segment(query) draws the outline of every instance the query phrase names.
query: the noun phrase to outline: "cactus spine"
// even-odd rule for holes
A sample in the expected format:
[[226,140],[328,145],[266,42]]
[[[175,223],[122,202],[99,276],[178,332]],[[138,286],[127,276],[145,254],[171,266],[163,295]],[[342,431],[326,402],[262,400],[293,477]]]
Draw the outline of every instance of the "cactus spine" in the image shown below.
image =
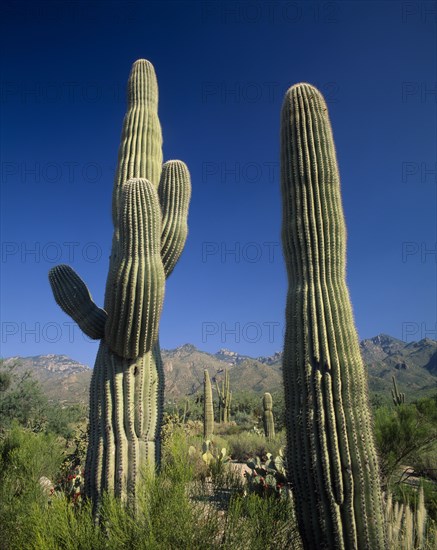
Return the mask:
[[289,476],[292,483],[298,520],[305,548],[378,550],[386,548],[385,527],[377,459],[374,442],[366,379],[345,278],[346,264],[346,233],[341,201],[339,177],[332,133],[325,101],[319,91],[307,84],[298,84],[288,90],[284,99],[281,118],[281,180],[283,211],[282,238],[289,285],[287,298],[283,369],[286,411],[287,445]]
[[263,397],[263,421],[265,437],[269,440],[272,440],[275,436],[274,419],[272,409],[273,404],[272,397],[270,393],[266,392]]
[[212,388],[210,379],[208,371],[204,369],[204,398],[203,402],[204,410],[204,440],[208,440],[213,435],[214,429],[214,414],[213,405]]
[[405,393],[401,392],[398,391],[396,380],[394,376],[392,376],[393,389],[391,391],[393,402],[395,406],[399,406],[405,403]]
[[224,423],[229,422],[230,416],[230,407],[232,395],[230,388],[229,374],[228,369],[225,369],[225,374],[220,387],[216,379],[216,387],[218,395],[219,401],[219,416],[220,422]]
[[86,334],[101,341],[94,368],[90,390],[90,429],[85,471],[85,493],[93,499],[95,509],[104,490],[123,498],[134,499],[136,483],[141,469],[147,468],[154,471],[160,464],[160,432],[163,404],[164,380],[158,333],[166,279],[171,273],[183,249],[187,235],[187,218],[191,189],[189,171],[182,161],[170,161],[162,165],[162,136],[157,112],[158,102],[158,87],[153,66],[147,60],[138,60],[133,64],[128,83],[128,108],[124,121],[112,198],[113,240],[105,296],[105,310],[96,307],[80,277],[69,266],[56,266],[48,275],[56,301],[79,325]]

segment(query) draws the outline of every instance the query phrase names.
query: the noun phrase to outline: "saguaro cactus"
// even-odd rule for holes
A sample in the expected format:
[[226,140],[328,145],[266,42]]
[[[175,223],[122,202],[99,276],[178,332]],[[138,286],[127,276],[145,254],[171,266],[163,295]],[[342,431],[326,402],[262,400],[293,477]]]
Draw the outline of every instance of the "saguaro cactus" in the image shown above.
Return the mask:
[[90,391],[90,430],[85,472],[86,492],[96,505],[105,490],[123,498],[135,496],[135,487],[141,468],[148,467],[152,472],[160,465],[160,432],[163,402],[164,380],[158,337],[159,321],[164,297],[165,281],[172,271],[183,249],[187,235],[187,218],[191,189],[188,169],[182,161],[169,161],[162,166],[162,134],[157,113],[158,89],[153,65],[145,60],[138,60],[133,65],[128,83],[128,108],[124,121],[112,199],[112,213],[114,232],[105,296],[105,310],[95,305],[85,284],[69,266],[57,266],[50,271],[49,278],[56,301],[79,325],[86,334],[101,341],[94,368]]
[[396,381],[395,376],[392,376],[393,389],[391,391],[393,402],[395,406],[399,406],[405,403],[405,393],[401,392],[399,392]]
[[225,374],[220,387],[216,379],[216,387],[218,395],[219,401],[219,414],[220,422],[229,422],[230,416],[230,407],[232,395],[230,388],[229,374],[228,369],[225,369]]
[[298,84],[288,90],[283,101],[281,124],[281,180],[283,211],[282,239],[289,284],[286,311],[286,328],[283,363],[286,411],[288,467],[301,534],[306,549],[386,549],[383,507],[368,397],[367,383],[346,282],[346,236],[336,157],[326,103],[317,89],[307,84]]
[[272,397],[270,393],[266,392],[263,397],[263,421],[265,437],[269,440],[272,440],[275,436],[274,419],[272,409],[273,404]]
[[204,398],[203,402],[204,410],[204,439],[207,440],[211,437],[214,431],[214,414],[213,405],[212,388],[210,379],[208,371],[204,369]]

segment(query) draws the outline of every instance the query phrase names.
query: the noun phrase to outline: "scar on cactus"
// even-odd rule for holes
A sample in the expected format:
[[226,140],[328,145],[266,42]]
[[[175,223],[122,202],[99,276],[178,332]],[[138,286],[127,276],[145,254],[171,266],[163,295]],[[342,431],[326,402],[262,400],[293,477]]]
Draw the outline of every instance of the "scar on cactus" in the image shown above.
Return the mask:
[[386,533],[377,457],[374,440],[365,369],[361,356],[346,280],[346,235],[335,149],[326,103],[318,90],[309,84],[302,83],[291,87],[285,95],[281,116],[281,186],[283,211],[282,240],[289,284],[286,307],[286,328],[283,359],[283,375],[285,394],[288,475],[292,484],[299,529],[306,549],[322,548],[326,549],[357,548],[370,550],[387,548]]
[[123,124],[117,169],[112,194],[112,216],[114,229],[103,310],[95,304],[85,284],[70,266],[55,266],[48,275],[55,299],[61,308],[76,321],[85,334],[100,341],[90,386],[89,441],[85,472],[85,494],[92,499],[95,511],[104,490],[134,502],[136,485],[142,470],[156,471],[160,464],[160,433],[163,411],[164,377],[158,337],[160,317],[163,305],[166,279],[170,276],[183,250],[188,233],[187,220],[191,189],[190,177],[187,167],[182,161],[174,160],[162,164],[162,136],[158,113],[158,87],[154,68],[149,61],[140,59],[134,63],[128,80],[127,109]]

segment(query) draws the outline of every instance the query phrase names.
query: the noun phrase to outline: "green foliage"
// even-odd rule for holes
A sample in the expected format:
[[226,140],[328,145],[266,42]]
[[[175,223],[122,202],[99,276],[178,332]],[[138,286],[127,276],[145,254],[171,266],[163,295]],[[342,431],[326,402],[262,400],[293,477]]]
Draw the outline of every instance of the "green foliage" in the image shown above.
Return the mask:
[[395,407],[383,406],[376,410],[374,415],[375,427],[375,435],[380,458],[381,469],[382,473],[387,480],[394,474],[400,465],[412,465],[417,458],[434,447],[437,440],[437,397],[422,399],[416,403],[406,404],[401,404]]
[[84,490],[84,475],[85,461],[88,443],[88,433],[79,428],[76,431],[73,442],[74,449],[68,453],[64,452],[65,457],[62,463],[55,487],[55,491],[62,493],[68,500],[76,506],[83,500]]
[[285,440],[285,433],[283,432],[277,433],[272,440],[267,440],[262,433],[257,433],[253,432],[241,432],[234,435],[230,435],[226,437],[229,447],[229,452],[233,459],[241,462],[245,462],[250,458],[254,456],[258,456],[265,460],[269,452],[275,455],[279,454],[280,448],[284,446]]
[[[0,510],[0,523],[2,527],[0,546],[3,550],[69,550],[132,549],[157,550],[198,548],[251,550],[286,547],[293,540],[293,548],[299,548],[290,498],[283,502],[272,499],[263,500],[253,495],[242,496],[242,482],[238,482],[230,467],[226,476],[212,484],[195,482],[193,469],[190,464],[187,437],[182,426],[176,427],[167,439],[163,452],[162,470],[156,477],[143,470],[138,486],[137,503],[134,511],[112,495],[104,494],[99,512],[99,523],[95,524],[90,504],[87,500],[74,507],[64,493],[47,494],[37,481],[41,475],[53,477],[61,461],[60,445],[55,438],[41,433],[36,434],[17,426],[1,441]],[[75,439],[76,449],[63,463],[73,466],[78,458],[83,459],[85,439],[81,436]]]
[[2,549],[15,548],[20,548],[28,538],[30,529],[29,520],[30,511],[35,504],[42,506],[48,497],[40,481],[42,477],[53,479],[59,467],[61,460],[61,445],[53,434],[34,433],[20,426],[16,423],[13,423],[10,430],[0,439],[0,511],[1,539]]
[[0,429],[4,429],[11,426],[12,422],[15,421],[24,426],[38,430],[42,428],[46,421],[46,414],[48,407],[48,402],[40,386],[32,377],[30,372],[18,373],[16,370],[16,365],[5,367],[2,361],[0,364],[0,373],[4,382],[3,389],[0,393]]
[[414,512],[417,508],[418,502],[418,490],[419,484],[423,494],[424,502],[429,518],[437,524],[437,487],[434,482],[426,479],[416,480],[412,481],[411,478],[407,481],[405,477],[403,477],[403,481],[394,482],[390,484],[390,491],[393,501],[400,503],[398,504],[408,505]]
[[72,437],[74,432],[74,425],[86,417],[86,408],[80,404],[63,407],[56,403],[49,403],[39,383],[34,379],[29,371],[18,373],[16,364],[6,366],[0,362],[0,385],[3,379],[3,390],[0,390],[0,431],[8,428],[15,422],[34,431],[41,431],[50,432],[64,437],[68,439]]
[[12,381],[12,377],[10,373],[5,371],[0,371],[0,393],[2,393],[9,389],[10,386]]
[[301,550],[302,544],[298,531],[293,507],[290,499],[262,498],[255,494],[250,493],[243,497],[236,497],[231,501],[225,529],[223,535],[223,548],[243,550],[270,550],[290,548],[294,550]]

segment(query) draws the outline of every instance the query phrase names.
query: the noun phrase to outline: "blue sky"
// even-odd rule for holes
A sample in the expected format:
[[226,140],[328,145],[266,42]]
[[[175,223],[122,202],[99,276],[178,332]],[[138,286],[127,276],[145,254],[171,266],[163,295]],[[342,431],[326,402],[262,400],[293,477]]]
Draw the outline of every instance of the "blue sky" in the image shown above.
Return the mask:
[[1,356],[63,353],[92,366],[96,348],[54,303],[46,272],[57,263],[69,263],[87,283],[97,304],[102,305],[112,233],[110,210],[111,189],[125,105],[125,88],[131,65],[137,58],[147,58],[155,65],[160,93],[159,114],[164,135],[164,159],[181,158],[190,168],[193,190],[189,219],[189,236],[183,256],[168,282],[160,332],[162,348],[172,348],[188,342],[212,353],[223,347],[253,356],[270,354],[281,349],[287,283],[280,242],[281,209],[279,187],[279,118],[283,95],[289,86],[302,80],[314,84],[324,93],[329,109],[338,156],[348,237],[348,279],[359,337],[366,338],[383,332],[408,341],[436,337],[436,2],[294,2],[290,1],[170,2],[18,2],[7,4],[3,14],[1,77],[1,303]]

